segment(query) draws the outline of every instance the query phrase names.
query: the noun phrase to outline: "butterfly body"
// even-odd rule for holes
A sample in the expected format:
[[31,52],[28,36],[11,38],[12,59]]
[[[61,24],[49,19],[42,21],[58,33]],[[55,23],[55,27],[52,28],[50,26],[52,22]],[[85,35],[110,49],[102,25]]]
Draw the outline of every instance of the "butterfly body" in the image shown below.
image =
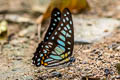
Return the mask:
[[43,65],[49,67],[60,65],[65,63],[69,62],[70,58],[70,57],[72,54],[74,42],[74,35],[73,24],[71,15],[70,11],[66,8],[62,11],[64,12],[62,13],[56,8],[55,8],[52,13],[51,16],[51,22],[44,39],[38,46],[38,49],[37,47],[35,54],[34,52],[33,62],[36,66],[40,66]]

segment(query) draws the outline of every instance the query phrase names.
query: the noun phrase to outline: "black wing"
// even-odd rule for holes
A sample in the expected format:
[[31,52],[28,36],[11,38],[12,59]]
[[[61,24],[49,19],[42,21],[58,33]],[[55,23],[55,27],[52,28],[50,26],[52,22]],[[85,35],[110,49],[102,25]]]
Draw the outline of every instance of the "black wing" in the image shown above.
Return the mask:
[[61,13],[59,9],[58,8],[54,8],[51,14],[51,20],[50,25],[46,33],[44,38],[44,42],[48,41],[49,37],[50,37],[57,26],[61,18]]
[[61,16],[61,20],[56,28],[50,37],[48,41],[49,42],[53,43],[53,47],[50,54],[49,53],[49,57],[43,62],[47,62],[48,66],[54,66],[58,65],[63,64],[69,61],[70,57],[68,56],[71,56],[73,51],[74,41],[74,33],[73,24],[72,17],[70,11],[66,8],[65,8]]

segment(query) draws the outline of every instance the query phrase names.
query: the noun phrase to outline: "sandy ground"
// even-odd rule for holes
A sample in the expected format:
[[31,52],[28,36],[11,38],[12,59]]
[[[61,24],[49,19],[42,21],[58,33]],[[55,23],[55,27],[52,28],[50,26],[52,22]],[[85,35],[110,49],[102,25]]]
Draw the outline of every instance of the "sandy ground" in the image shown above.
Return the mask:
[[[109,80],[120,80],[119,75],[115,66],[120,60],[120,28],[116,29],[111,35],[107,36],[98,42],[93,43],[91,44],[75,43],[74,48],[73,55],[75,58],[76,59],[75,62],[69,65],[65,65],[52,68],[47,68],[42,66],[38,68],[39,67],[35,67],[32,63],[32,60],[33,54],[38,44],[38,41],[36,33],[37,33],[37,29],[36,25],[32,25],[25,27],[23,27],[27,24],[22,24],[11,23],[13,24],[9,24],[9,33],[11,34],[13,33],[14,34],[10,39],[9,43],[4,44],[2,47],[3,47],[2,52],[0,55],[0,80],[60,80],[86,80],[88,79],[84,79],[88,77],[90,78],[87,80],[99,80],[107,77],[108,79]],[[120,18],[120,1],[118,0],[115,1],[111,0],[88,0],[92,9],[92,10],[86,13],[82,13],[81,15],[78,15],[82,17],[82,18],[87,17],[109,17],[114,18],[119,20]],[[27,34],[21,34],[26,31]]]

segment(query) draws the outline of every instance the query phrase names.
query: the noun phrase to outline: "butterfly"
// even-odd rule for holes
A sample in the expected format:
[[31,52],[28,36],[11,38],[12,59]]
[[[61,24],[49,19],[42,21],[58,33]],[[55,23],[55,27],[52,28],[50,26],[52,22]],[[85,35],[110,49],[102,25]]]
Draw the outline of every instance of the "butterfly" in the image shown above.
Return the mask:
[[34,52],[34,57],[32,58],[33,62],[33,64],[34,64],[38,67],[42,65],[46,67],[50,67],[57,66],[68,62],[72,59],[71,58],[70,56],[72,55],[74,43],[74,34],[73,23],[71,13],[68,8],[65,8],[61,14],[60,10],[58,8],[54,8],[51,14],[51,20],[50,25],[47,31],[43,40],[44,41],[41,41],[36,49],[35,54]]

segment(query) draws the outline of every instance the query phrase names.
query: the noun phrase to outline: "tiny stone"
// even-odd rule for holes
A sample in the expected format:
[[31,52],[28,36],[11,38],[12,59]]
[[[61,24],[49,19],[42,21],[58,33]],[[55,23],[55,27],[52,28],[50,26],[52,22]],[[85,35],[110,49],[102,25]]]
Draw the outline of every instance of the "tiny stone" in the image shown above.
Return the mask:
[[52,72],[52,77],[58,77],[58,78],[62,77],[62,74],[59,72],[54,71],[56,72]]

